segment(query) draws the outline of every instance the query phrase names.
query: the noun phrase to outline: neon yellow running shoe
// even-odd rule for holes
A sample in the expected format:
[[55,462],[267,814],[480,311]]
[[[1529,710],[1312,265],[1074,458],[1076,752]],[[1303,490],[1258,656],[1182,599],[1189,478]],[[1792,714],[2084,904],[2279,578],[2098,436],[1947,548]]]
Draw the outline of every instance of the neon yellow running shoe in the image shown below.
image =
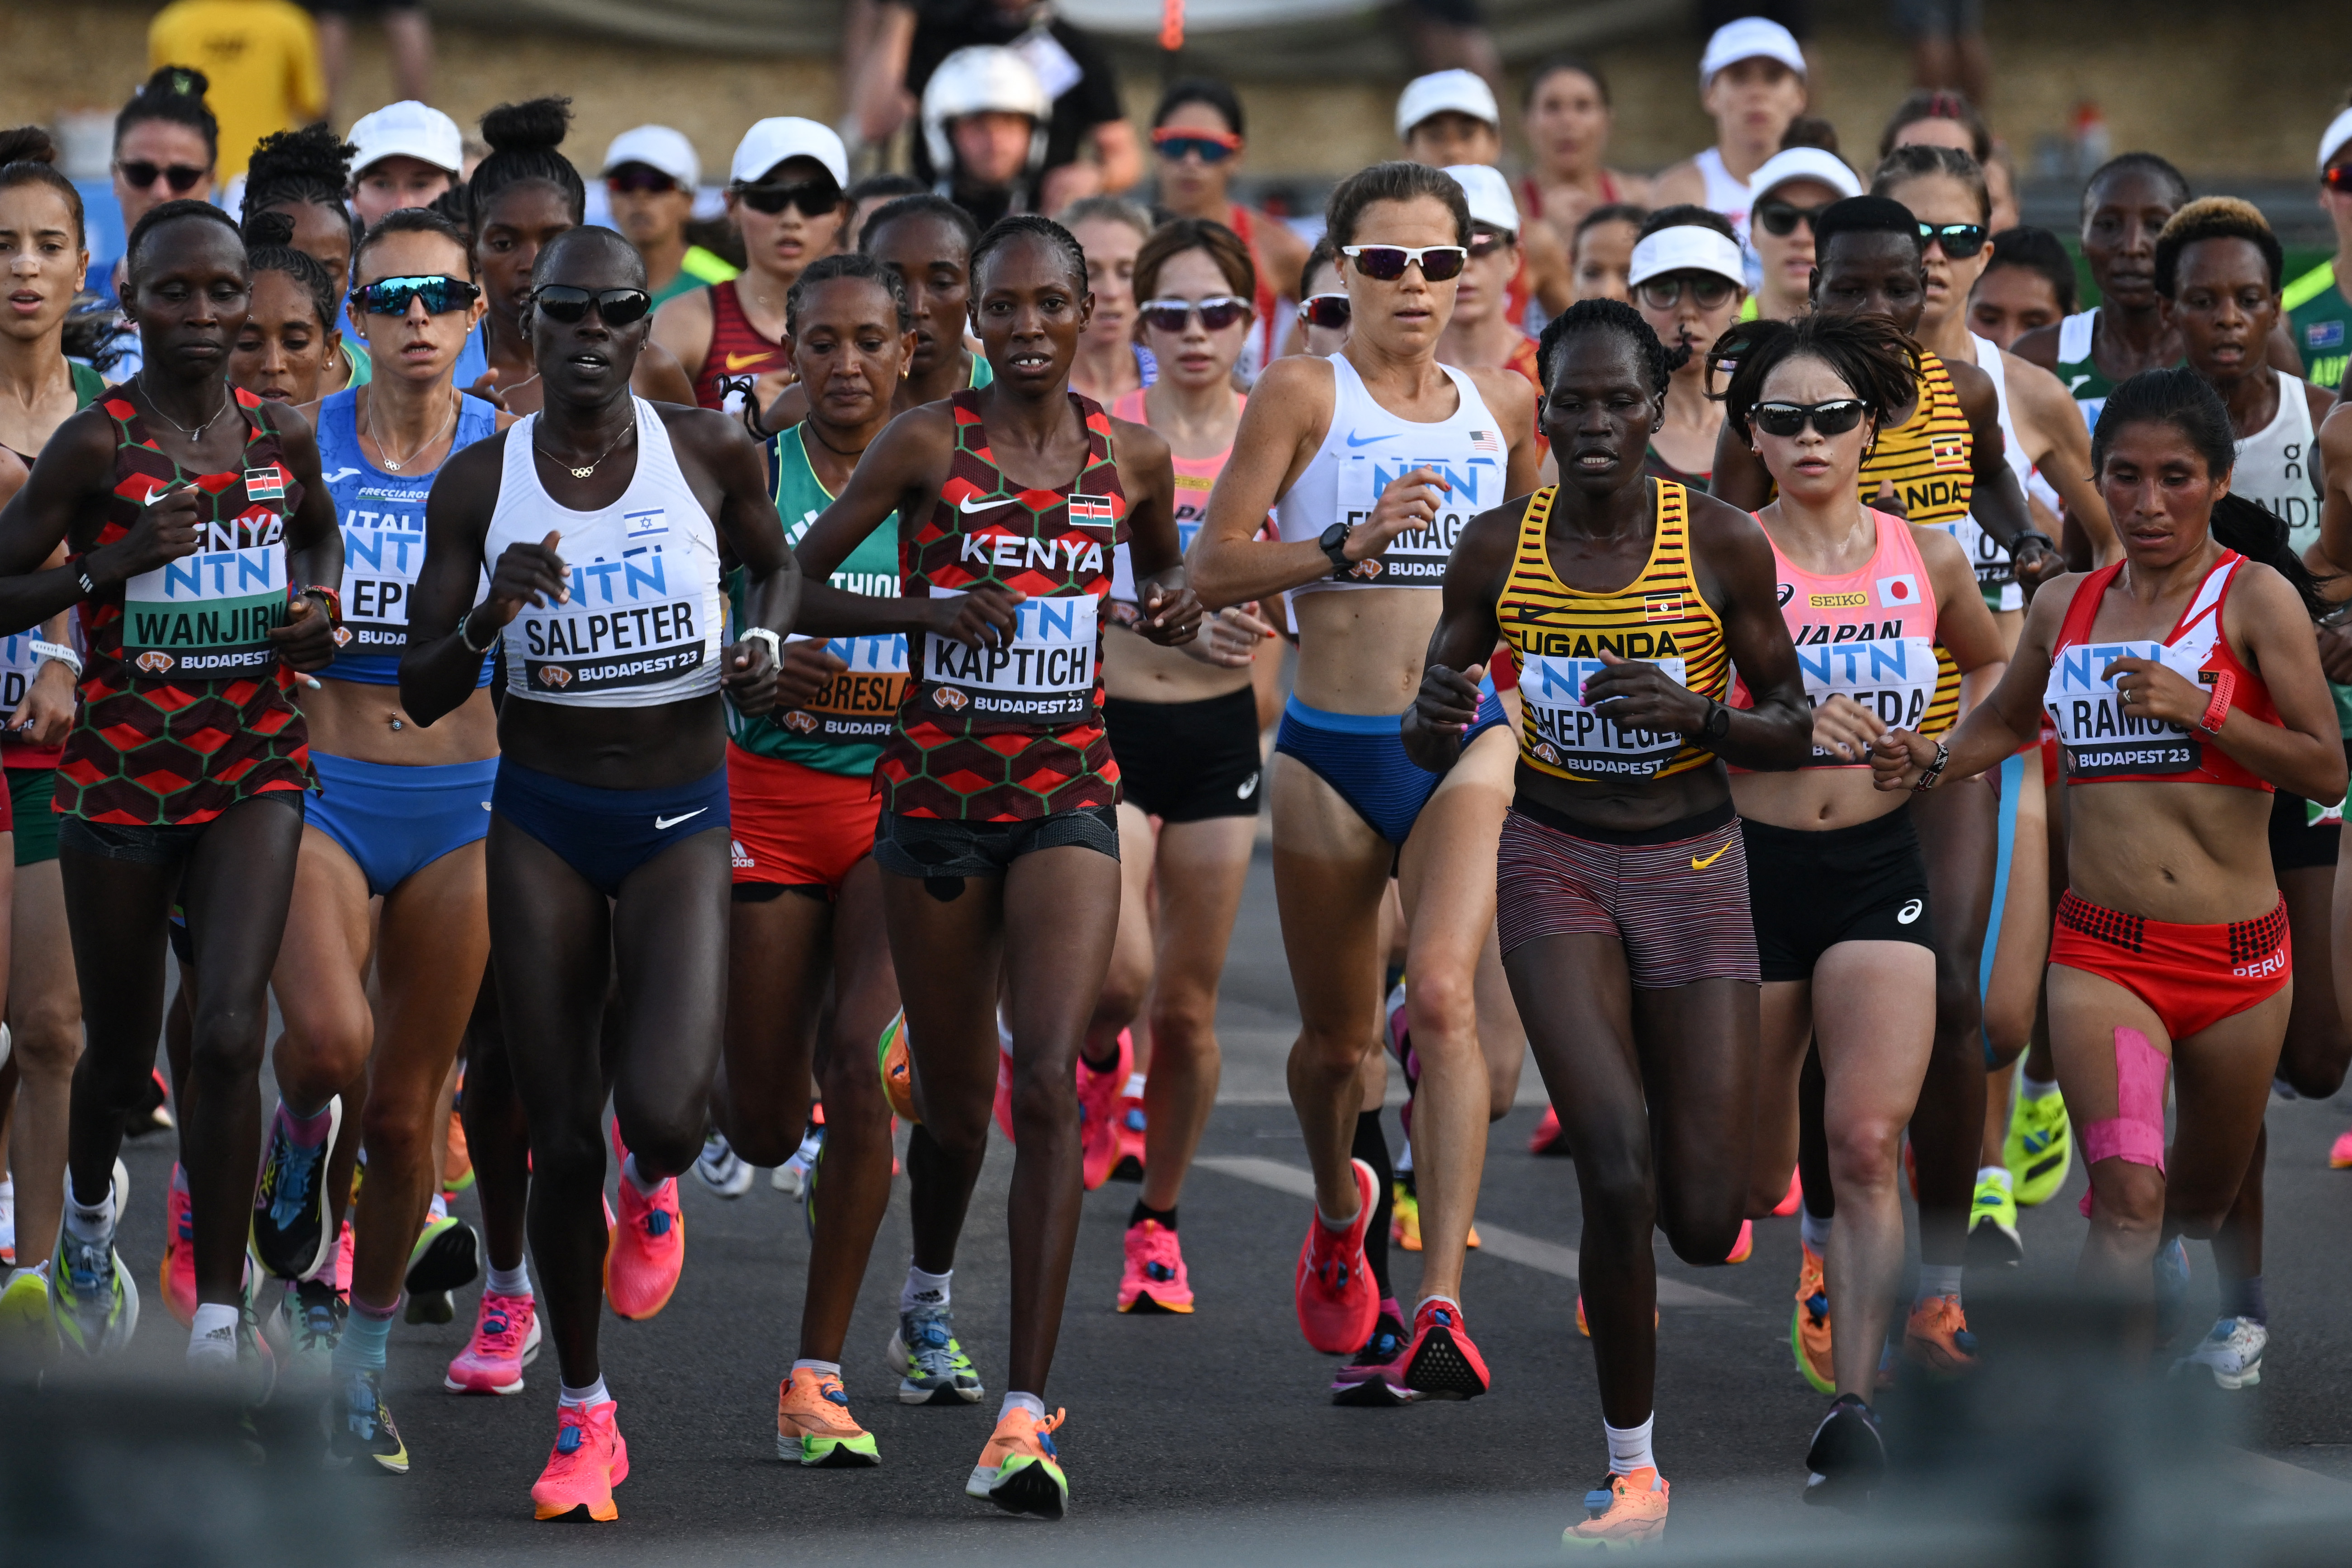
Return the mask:
[[1392,1209],[1390,1236],[1393,1245],[1405,1251],[1417,1253],[1423,1250],[1417,1195],[1402,1179],[1392,1184]]
[[2014,1201],[2021,1207],[2037,1206],[2056,1194],[2068,1174],[2072,1155],[2071,1129],[2063,1095],[2054,1092],[2038,1099],[2027,1098],[2021,1089],[2013,1100],[2011,1121],[2003,1145],[2003,1162],[2012,1174]]

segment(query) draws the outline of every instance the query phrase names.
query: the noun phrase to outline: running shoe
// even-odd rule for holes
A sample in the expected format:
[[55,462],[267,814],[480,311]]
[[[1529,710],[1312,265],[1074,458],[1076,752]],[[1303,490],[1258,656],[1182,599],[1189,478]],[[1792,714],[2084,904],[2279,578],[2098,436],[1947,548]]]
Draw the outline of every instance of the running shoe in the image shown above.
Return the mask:
[[1783,1197],[1771,1210],[1773,1217],[1790,1217],[1798,1214],[1802,1203],[1802,1183],[1801,1171],[1792,1169],[1790,1183]]
[[2017,1227],[2018,1207],[2007,1172],[1992,1169],[1980,1174],[1973,1194],[1967,1244],[1967,1265],[1971,1268],[2017,1268],[2022,1264],[2022,1242]]
[[[1580,1291],[1575,1300],[1575,1322],[1579,1335],[1590,1339],[1591,1333]],[[1654,1331],[1662,1321],[1659,1312],[1654,1307]]]
[[113,1246],[117,1226],[110,1224],[102,1238],[86,1242],[74,1237],[61,1219],[47,1284],[49,1304],[61,1345],[92,1358],[116,1353],[127,1346],[137,1326],[141,1303],[136,1285]]
[[467,1348],[447,1365],[444,1387],[454,1393],[503,1395],[520,1392],[524,1385],[523,1369],[540,1353],[542,1333],[532,1296],[509,1297],[487,1289],[480,1299],[476,1327]]
[[784,1165],[778,1167],[772,1177],[772,1187],[796,1198],[805,1195],[811,1173],[817,1163],[825,1137],[825,1129],[820,1124],[811,1124],[803,1141]]
[[1177,1233],[1147,1217],[1127,1228],[1123,1241],[1125,1263],[1118,1297],[1118,1310],[1192,1314],[1195,1307]]
[[1826,1295],[1824,1258],[1801,1239],[1801,1270],[1790,1322],[1790,1342],[1796,1368],[1816,1392],[1827,1395],[1835,1393],[1830,1304]]
[[617,1222],[611,1231],[604,1268],[605,1293],[618,1317],[639,1321],[658,1314],[672,1297],[681,1275],[685,1249],[683,1226],[676,1178],[666,1178],[651,1194],[641,1194],[625,1173],[619,1184]]
[[1566,1157],[1572,1153],[1555,1109],[1548,1105],[1528,1141],[1528,1151],[1531,1155],[1542,1157]]
[[1392,1245],[1403,1250],[1417,1253],[1423,1250],[1417,1194],[1408,1181],[1401,1177],[1392,1182],[1391,1197],[1391,1241]]
[[982,1381],[953,1334],[951,1307],[926,1308],[900,1313],[900,1326],[885,1352],[891,1370],[900,1377],[898,1402],[908,1405],[976,1403],[984,1395]]
[[1056,1521],[1066,1510],[1068,1487],[1051,1434],[1064,1423],[1064,1412],[1057,1409],[1052,1416],[1040,1418],[1023,1409],[1006,1412],[997,1423],[965,1487],[967,1495],[990,1500],[1006,1511]]
[[13,1373],[43,1369],[55,1361],[61,1345],[50,1303],[48,1279],[52,1265],[46,1261],[40,1265],[15,1269],[0,1290],[0,1373]]
[[2182,1237],[2176,1236],[2159,1248],[2152,1262],[2156,1326],[2155,1348],[2161,1350],[2169,1347],[2179,1336],[2186,1310],[2191,1268]]
[[2199,1365],[2210,1371],[2218,1387],[2234,1392],[2261,1384],[2261,1363],[2267,1342],[2266,1325],[2244,1317],[2222,1317],[2191,1352],[2174,1363],[2171,1373],[2177,1377],[2185,1369]]
[[1564,1549],[1621,1551],[1653,1545],[1662,1542],[1668,1510],[1669,1487],[1654,1467],[1644,1467],[1627,1475],[1609,1474],[1601,1488],[1586,1495],[1587,1520],[1566,1529],[1561,1539]]
[[197,1300],[193,1248],[193,1204],[181,1165],[173,1163],[172,1181],[166,1185],[167,1215],[166,1247],[160,1273],[160,1290],[173,1317],[184,1328],[192,1325]]
[[894,1115],[912,1123],[919,1120],[915,1111],[910,1053],[906,1036],[904,1009],[897,1013],[877,1039],[877,1066],[887,1100]]
[[152,1069],[139,1103],[125,1116],[124,1135],[128,1138],[139,1138],[154,1132],[172,1131],[176,1125],[170,1088],[160,1068]]
[[1318,1212],[1310,1212],[1310,1224],[1296,1265],[1294,1295],[1300,1328],[1310,1347],[1328,1353],[1349,1354],[1362,1345],[1370,1336],[1378,1314],[1379,1291],[1364,1252],[1363,1237],[1373,1213],[1377,1177],[1363,1160],[1350,1160],[1360,1200],[1358,1213],[1344,1231],[1333,1231],[1323,1223]]
[[1752,1221],[1744,1219],[1732,1247],[1725,1260],[1727,1265],[1742,1264],[1750,1259],[1753,1249],[1753,1231]]
[[1370,1340],[1337,1372],[1330,1388],[1335,1405],[1387,1407],[1411,1403],[1418,1395],[1404,1379],[1412,1342],[1391,1302],[1383,1302]]
[[409,1293],[448,1292],[470,1283],[480,1272],[481,1245],[479,1236],[469,1224],[454,1216],[429,1217],[413,1246],[404,1282]]
[[352,1222],[347,1219],[341,1225],[333,1277],[334,1289],[348,1305],[355,1249],[355,1235]]
[[999,1047],[996,1081],[992,1097],[992,1112],[999,1129],[1009,1143],[1017,1142],[1012,1109],[1013,1045],[1010,1031],[1000,1012],[998,1020]]
[[536,1519],[542,1521],[584,1517],[607,1523],[619,1517],[611,1489],[626,1479],[628,1472],[627,1447],[616,1426],[616,1402],[608,1399],[591,1406],[560,1405],[558,1434],[546,1467],[531,1489]]
[[0,1178],[0,1265],[14,1266],[16,1261],[16,1241],[15,1196],[13,1182]]
[[845,1468],[878,1466],[878,1450],[875,1437],[857,1425],[849,1414],[847,1398],[840,1378],[809,1370],[792,1372],[779,1388],[777,1416],[777,1451],[780,1458],[795,1459],[805,1467]]
[[1434,1297],[1421,1303],[1416,1312],[1412,1346],[1408,1353],[1405,1384],[1422,1397],[1464,1401],[1487,1393],[1490,1378],[1486,1362],[1468,1335],[1459,1303]]
[[349,1314],[349,1305],[326,1278],[298,1282],[294,1289],[295,1309],[290,1325],[289,1375],[306,1389],[323,1390],[331,1381],[332,1355]]
[[325,1408],[330,1465],[341,1468],[364,1458],[383,1472],[404,1476],[409,1470],[409,1458],[381,1393],[382,1373],[374,1370],[350,1370],[337,1375],[335,1389]]
[[343,1112],[340,1095],[329,1101],[327,1131],[317,1145],[298,1144],[289,1135],[287,1112],[281,1101],[273,1118],[253,1206],[249,1244],[253,1258],[270,1274],[289,1281],[308,1279],[319,1273],[331,1258],[338,1230],[324,1181],[329,1156],[339,1131]]
[[1118,1105],[1118,1119],[1119,1152],[1111,1173],[1111,1179],[1140,1183],[1145,1173],[1147,1121],[1142,1096],[1126,1093],[1123,1088]]
[[695,1173],[706,1188],[715,1195],[729,1199],[738,1198],[749,1192],[755,1179],[755,1171],[736,1154],[723,1134],[713,1127],[707,1133],[703,1148],[694,1165]]
[[448,1117],[445,1139],[445,1154],[442,1187],[445,1194],[453,1195],[472,1188],[476,1180],[476,1172],[470,1158],[469,1148],[459,1110],[453,1106]]
[[1122,1030],[1117,1039],[1117,1054],[1110,1068],[1097,1069],[1080,1054],[1075,1071],[1081,1121],[1083,1188],[1090,1192],[1105,1184],[1118,1161],[1119,1147],[1118,1108],[1120,1092],[1133,1068],[1133,1044],[1129,1031]]
[[2027,1097],[2021,1091],[2014,1097],[2010,1125],[2003,1142],[2003,1163],[2011,1173],[2015,1201],[2020,1207],[2036,1207],[2055,1195],[2067,1176],[2072,1156],[2071,1128],[2063,1095],[2055,1092],[2036,1099]]
[[2331,1147],[2329,1161],[2330,1168],[2339,1170],[2352,1167],[2352,1130],[2348,1130],[2337,1137]]
[[1977,1342],[1968,1328],[1964,1310],[1959,1299],[1938,1292],[1916,1303],[1907,1317],[1904,1335],[1904,1354],[1909,1361],[1933,1373],[1948,1375],[1968,1372],[1976,1365]]
[[1883,1480],[1887,1464],[1884,1439],[1875,1413],[1856,1394],[1840,1394],[1817,1427],[1805,1459],[1810,1473],[1804,1500],[1808,1505],[1850,1508],[1863,1507]]

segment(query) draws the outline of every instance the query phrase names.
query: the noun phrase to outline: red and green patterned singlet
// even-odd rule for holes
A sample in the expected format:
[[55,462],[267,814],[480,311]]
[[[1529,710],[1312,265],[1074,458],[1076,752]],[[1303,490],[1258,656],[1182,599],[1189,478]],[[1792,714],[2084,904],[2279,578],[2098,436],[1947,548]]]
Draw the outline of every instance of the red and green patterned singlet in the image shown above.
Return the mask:
[[929,520],[901,538],[901,576],[907,597],[952,595],[989,583],[1029,595],[1018,608],[1019,630],[1011,646],[982,650],[924,634],[909,637],[911,676],[877,769],[885,809],[900,815],[981,822],[1019,821],[1118,803],[1119,776],[1101,721],[1100,632],[1111,585],[1114,548],[1126,538],[1127,503],[1111,451],[1109,416],[1091,399],[1070,394],[1087,431],[1087,459],[1073,484],[1060,489],[1013,489],[995,465],[972,390],[951,398],[958,440],[950,472]]
[[194,483],[204,539],[200,552],[85,600],[79,607],[89,654],[79,712],[58,770],[57,812],[100,823],[150,826],[202,824],[255,794],[311,786],[306,723],[287,694],[296,676],[278,659],[267,634],[289,614],[285,521],[299,509],[302,489],[285,466],[278,438],[253,415],[259,400],[241,390],[234,393],[247,429],[241,472],[190,474],[155,447],[137,410],[118,390],[101,405],[117,427],[116,489],[95,536],[69,540],[72,560],[126,535],[154,492],[181,479]]

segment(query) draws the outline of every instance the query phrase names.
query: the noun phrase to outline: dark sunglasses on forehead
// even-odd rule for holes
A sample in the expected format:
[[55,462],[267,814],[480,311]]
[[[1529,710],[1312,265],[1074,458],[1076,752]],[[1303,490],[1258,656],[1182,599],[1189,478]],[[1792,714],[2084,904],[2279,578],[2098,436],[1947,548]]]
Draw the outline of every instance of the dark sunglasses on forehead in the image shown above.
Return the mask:
[[159,177],[165,178],[174,193],[186,193],[205,178],[207,171],[200,167],[180,164],[162,165],[143,161],[117,162],[115,166],[129,185],[141,188],[151,187]]
[[1155,152],[1169,162],[1180,162],[1188,154],[1197,155],[1206,165],[1221,163],[1237,153],[1242,146],[1242,138],[1228,132],[1161,127],[1152,132]]
[[643,318],[652,306],[649,294],[638,289],[588,289],[573,286],[548,285],[535,289],[531,298],[536,310],[552,321],[568,324],[581,322],[593,304],[607,328],[624,327]]
[[606,178],[609,190],[628,194],[660,194],[679,188],[678,182],[664,172],[643,165],[625,166]]
[[1801,222],[1810,229],[1817,227],[1821,216],[1831,204],[1824,203],[1811,207],[1801,207],[1791,203],[1775,198],[1759,204],[1755,209],[1755,219],[1767,232],[1776,237],[1785,237],[1792,234]]
[[1948,258],[1960,260],[1974,257],[1983,247],[1988,237],[1988,227],[1979,224],[1932,225],[1921,221],[1917,226],[1922,246],[1939,242]]
[[1252,315],[1252,302],[1232,296],[1219,296],[1194,302],[1178,299],[1159,299],[1142,302],[1138,308],[1142,320],[1153,329],[1171,334],[1182,333],[1192,315],[1198,315],[1206,331],[1220,331]]
[[2352,194],[2352,162],[2331,166],[2320,175],[2322,186],[2340,193]]
[[1342,247],[1341,253],[1353,260],[1358,269],[1369,278],[1389,282],[1402,279],[1409,265],[1418,264],[1427,282],[1449,281],[1461,274],[1470,251],[1462,246],[1402,247],[1378,245]]
[[842,187],[828,178],[782,184],[738,184],[732,188],[744,205],[769,216],[780,214],[788,206],[796,207],[804,216],[818,217],[835,211],[843,199]]
[[1729,280],[1713,273],[1685,273],[1647,279],[1636,287],[1643,301],[1654,310],[1671,310],[1678,303],[1687,288],[1700,310],[1719,310],[1731,299],[1736,286]]
[[1297,308],[1299,320],[1307,325],[1330,330],[1345,330],[1351,323],[1351,302],[1345,293],[1313,294],[1300,301]]
[[353,308],[363,313],[405,317],[413,301],[421,301],[428,314],[436,315],[466,310],[482,294],[478,286],[470,281],[447,276],[415,276],[382,279],[361,286],[352,292]]
[[1862,401],[1847,397],[1808,405],[1784,402],[1762,402],[1752,406],[1751,422],[1757,429],[1778,438],[1791,438],[1800,435],[1809,422],[1821,436],[1833,437],[1856,429],[1866,411]]

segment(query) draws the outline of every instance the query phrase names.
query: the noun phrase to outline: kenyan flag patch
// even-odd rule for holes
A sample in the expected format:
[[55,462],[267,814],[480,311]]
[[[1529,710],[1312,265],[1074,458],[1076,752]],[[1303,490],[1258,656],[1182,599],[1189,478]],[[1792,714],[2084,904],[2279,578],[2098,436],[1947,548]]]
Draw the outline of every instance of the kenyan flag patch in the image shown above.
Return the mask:
[[1073,521],[1110,522],[1115,521],[1114,502],[1110,497],[1074,494],[1069,498],[1068,515]]
[[246,470],[243,477],[244,487],[248,499],[255,501],[284,500],[284,479],[283,470],[274,464],[265,468]]

